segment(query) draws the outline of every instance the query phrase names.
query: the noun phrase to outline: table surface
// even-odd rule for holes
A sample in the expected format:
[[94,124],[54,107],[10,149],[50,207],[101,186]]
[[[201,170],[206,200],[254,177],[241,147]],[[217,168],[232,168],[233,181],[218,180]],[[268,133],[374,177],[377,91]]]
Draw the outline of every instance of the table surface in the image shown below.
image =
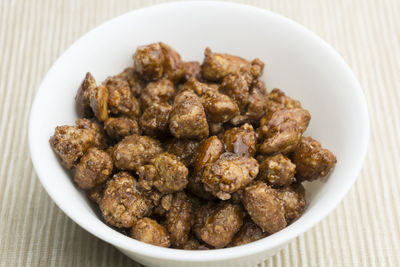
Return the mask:
[[[400,180],[399,173],[400,151],[400,0],[342,0],[338,1],[320,0],[286,0],[254,1],[248,0],[240,2],[265,8],[288,17],[306,26],[331,44],[344,58],[358,78],[368,101],[371,125],[371,136],[369,152],[359,178],[342,203],[326,218],[315,227],[293,241],[283,251],[264,262],[266,266],[400,266]],[[166,1],[116,1],[100,0],[42,1],[0,0],[0,152],[0,248],[0,266],[139,266],[110,245],[89,234],[68,218],[51,200],[40,184],[32,167],[27,144],[27,132],[30,107],[41,80],[52,64],[68,46],[85,33],[106,20],[133,9]]]

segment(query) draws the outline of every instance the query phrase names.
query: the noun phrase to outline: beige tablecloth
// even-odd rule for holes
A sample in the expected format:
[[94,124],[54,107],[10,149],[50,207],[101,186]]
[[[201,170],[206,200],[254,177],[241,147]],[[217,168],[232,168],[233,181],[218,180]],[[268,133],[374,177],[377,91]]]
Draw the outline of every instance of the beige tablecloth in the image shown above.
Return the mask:
[[[265,262],[266,266],[400,266],[400,151],[400,0],[342,0],[338,1],[322,0],[282,0],[260,1],[245,0],[240,2],[262,7],[294,19],[314,31],[339,51],[354,71],[360,82],[368,100],[372,132],[369,153],[358,181],[337,209],[310,231],[296,239],[285,249]],[[32,168],[27,146],[27,129],[30,107],[41,80],[54,61],[76,39],[100,23],[130,10],[165,1],[134,1],[84,0],[58,1],[0,0],[0,196],[0,266],[139,266],[112,247],[83,230],[58,209],[41,186]]]

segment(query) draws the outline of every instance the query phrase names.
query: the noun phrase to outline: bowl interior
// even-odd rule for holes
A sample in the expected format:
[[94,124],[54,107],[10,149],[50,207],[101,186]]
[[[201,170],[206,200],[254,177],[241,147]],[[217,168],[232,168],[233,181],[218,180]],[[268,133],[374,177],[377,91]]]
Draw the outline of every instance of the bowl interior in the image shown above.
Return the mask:
[[[156,6],[128,13],[110,21],[91,31],[76,42],[60,57],[47,74],[38,92],[32,108],[29,132],[30,149],[34,166],[45,188],[59,207],[78,224],[99,237],[119,247],[145,255],[193,260],[207,260],[240,255],[274,247],[293,238],[316,223],[338,204],[358,175],[366,151],[369,129],[365,100],[358,83],[351,71],[336,52],[315,35],[296,23],[267,11],[237,4],[188,2]],[[117,74],[132,63],[131,56],[137,46],[157,41],[166,42],[178,51],[184,60],[202,60],[204,48],[208,46],[214,51],[234,54],[248,59],[259,58],[267,64],[262,77],[269,90],[277,87],[301,102],[312,114],[312,119],[306,134],[312,136],[336,154],[338,161],[335,169],[328,180],[306,184],[308,205],[303,216],[281,232],[243,247],[198,253],[194,251],[179,251],[151,246],[126,237],[113,230],[101,222],[83,194],[75,188],[67,172],[60,165],[48,142],[57,125],[73,124],[77,117],[74,108],[74,98],[76,91],[86,72],[90,71],[99,83],[109,75]]]

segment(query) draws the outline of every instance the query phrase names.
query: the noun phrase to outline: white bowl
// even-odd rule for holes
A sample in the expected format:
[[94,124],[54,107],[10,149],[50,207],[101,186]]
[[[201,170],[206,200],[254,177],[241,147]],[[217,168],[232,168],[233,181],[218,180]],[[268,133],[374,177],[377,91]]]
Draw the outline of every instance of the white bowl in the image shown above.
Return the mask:
[[[91,31],[78,40],[56,61],[43,80],[32,107],[29,129],[29,143],[33,164],[44,187],[55,202],[72,220],[91,233],[116,247],[130,257],[143,264],[154,266],[249,266],[260,262],[280,250],[285,244],[313,226],[336,207],[357,178],[366,152],[369,134],[368,114],[365,99],[357,79],[338,53],[313,33],[291,20],[262,9],[238,4],[215,2],[182,2],[154,6],[130,12],[109,21]],[[181,53],[184,60],[202,60],[204,48],[208,45],[214,51],[230,53],[250,59],[258,57],[266,63],[263,79],[269,89],[278,87],[300,101],[312,114],[312,119],[306,135],[311,135],[336,154],[338,161],[333,174],[324,182],[314,182],[306,185],[308,205],[302,217],[281,231],[261,240],[239,247],[206,251],[188,251],[157,247],[134,240],[115,231],[102,222],[91,207],[83,193],[75,188],[67,171],[61,167],[48,142],[57,125],[73,124],[77,117],[74,108],[74,98],[76,91],[86,72],[90,71],[99,82],[109,75],[117,73],[132,64],[131,56],[137,46],[163,40]]]

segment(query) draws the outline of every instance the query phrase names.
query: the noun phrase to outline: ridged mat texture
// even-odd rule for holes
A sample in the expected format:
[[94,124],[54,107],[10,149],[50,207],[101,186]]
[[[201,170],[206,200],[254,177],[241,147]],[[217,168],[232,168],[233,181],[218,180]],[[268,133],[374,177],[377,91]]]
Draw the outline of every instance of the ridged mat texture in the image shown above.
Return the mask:
[[[288,17],[306,26],[331,44],[344,58],[360,81],[369,105],[371,132],[369,151],[359,178],[342,203],[326,218],[311,230],[300,236],[277,255],[267,260],[262,266],[400,266],[400,140],[400,0],[342,0],[338,1],[322,0],[287,0],[253,1],[249,0],[240,2],[268,9]],[[140,266],[109,245],[88,233],[73,222],[54,204],[42,187],[33,170],[28,150],[27,134],[29,113],[33,99],[42,79],[52,64],[76,39],[104,21],[131,10],[166,1],[121,1],[98,0],[44,1],[0,0],[0,266],[112,266],[117,267]]]

